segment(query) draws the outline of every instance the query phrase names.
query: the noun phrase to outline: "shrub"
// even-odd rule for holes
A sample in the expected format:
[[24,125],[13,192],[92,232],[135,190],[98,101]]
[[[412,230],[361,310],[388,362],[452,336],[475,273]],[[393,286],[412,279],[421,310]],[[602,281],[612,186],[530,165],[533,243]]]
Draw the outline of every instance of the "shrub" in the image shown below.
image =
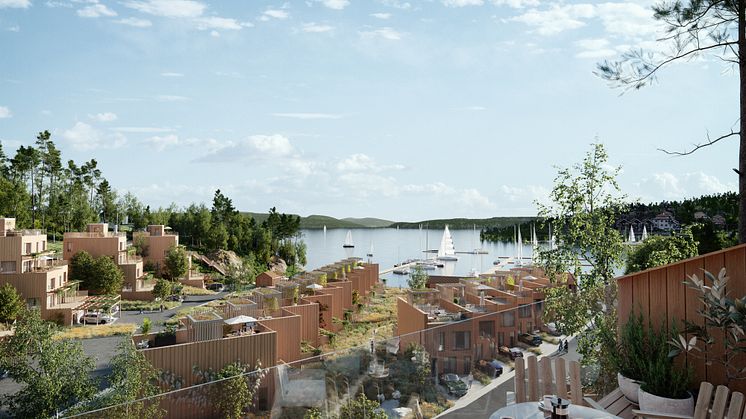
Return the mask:
[[147,335],[151,330],[152,326],[152,322],[151,321],[148,317],[144,317],[142,323],[141,328],[141,332],[143,335]]

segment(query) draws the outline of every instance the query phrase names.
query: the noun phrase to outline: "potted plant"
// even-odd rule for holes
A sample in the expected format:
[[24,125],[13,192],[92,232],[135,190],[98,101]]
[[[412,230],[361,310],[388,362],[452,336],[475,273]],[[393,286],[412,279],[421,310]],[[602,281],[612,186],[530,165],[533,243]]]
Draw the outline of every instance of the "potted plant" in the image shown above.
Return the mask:
[[617,377],[619,388],[626,398],[635,404],[639,402],[638,394],[645,367],[644,362],[649,356],[648,338],[646,329],[643,325],[643,317],[631,315],[628,321],[619,331],[618,337],[614,328],[604,328],[602,339],[604,350],[609,356],[610,361],[617,371]]
[[[676,353],[669,342],[669,335],[663,326],[657,332],[649,326],[647,342],[647,357],[642,361],[643,367],[639,393],[639,405],[641,411],[688,416],[694,415],[694,400],[692,394],[688,391],[691,378],[691,369],[687,367],[679,367],[674,365],[674,359]],[[671,336],[677,335],[676,330],[673,326]]]

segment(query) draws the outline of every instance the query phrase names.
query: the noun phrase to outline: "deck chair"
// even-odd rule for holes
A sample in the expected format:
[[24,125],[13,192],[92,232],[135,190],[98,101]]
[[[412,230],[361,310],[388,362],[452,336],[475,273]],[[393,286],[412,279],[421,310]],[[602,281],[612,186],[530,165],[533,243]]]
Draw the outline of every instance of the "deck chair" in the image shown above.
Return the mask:
[[713,384],[706,382],[701,382],[700,389],[696,402],[693,416],[687,416],[654,412],[649,412],[638,410],[632,410],[637,418],[644,419],[746,419],[746,412],[743,412],[744,400],[744,395],[739,392],[731,392],[726,386],[720,385],[716,388],[714,399],[711,404],[711,398],[713,391]]

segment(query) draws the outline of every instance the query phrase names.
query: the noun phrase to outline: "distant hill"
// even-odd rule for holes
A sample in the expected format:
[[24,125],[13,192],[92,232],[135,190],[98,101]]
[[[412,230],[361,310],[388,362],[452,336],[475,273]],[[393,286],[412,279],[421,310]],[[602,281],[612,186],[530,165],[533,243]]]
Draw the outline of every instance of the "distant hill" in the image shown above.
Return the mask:
[[[325,225],[328,229],[343,228],[381,228],[390,226],[393,222],[391,221],[369,217],[365,218],[350,218],[338,219],[330,216],[318,215],[312,215],[305,217],[301,217],[300,229],[322,229]],[[260,213],[246,212],[255,219],[257,223],[261,223],[268,218],[268,213]]]
[[502,227],[535,221],[539,218],[527,216],[525,217],[495,217],[483,219],[454,218],[450,219],[444,219],[426,220],[414,222],[397,222],[390,225],[393,228],[419,228],[420,225],[433,229],[440,229],[448,225],[450,229],[471,229],[475,226],[479,229],[494,227]]
[[348,218],[350,217],[342,219],[342,221],[346,221],[361,225],[370,228],[383,228],[391,226],[394,222],[392,221],[381,219],[369,217],[363,218]]

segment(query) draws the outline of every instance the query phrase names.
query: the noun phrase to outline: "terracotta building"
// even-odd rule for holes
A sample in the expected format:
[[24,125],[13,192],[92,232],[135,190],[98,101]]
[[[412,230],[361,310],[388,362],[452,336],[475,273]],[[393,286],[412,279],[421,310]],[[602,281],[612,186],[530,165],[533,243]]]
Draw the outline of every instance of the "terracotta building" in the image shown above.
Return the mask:
[[103,256],[111,257],[124,274],[124,285],[122,291],[122,298],[136,300],[149,300],[153,298],[152,293],[154,281],[144,279],[143,259],[128,252],[126,233],[114,231],[108,231],[108,223],[93,223],[88,225],[86,232],[69,232],[64,234],[63,249],[63,258],[70,261],[77,252],[85,251],[95,258]]
[[162,272],[165,265],[164,261],[168,250],[173,247],[178,246],[179,242],[179,235],[169,230],[163,225],[149,225],[145,232],[137,232],[133,233],[133,242],[142,241],[143,250],[142,255],[144,263],[152,263],[155,268],[156,272]]
[[68,267],[65,261],[47,249],[47,236],[43,230],[20,230],[15,228],[15,218],[0,218],[0,284],[12,284],[25,300],[28,306],[39,308],[43,318],[58,321],[69,326],[83,315],[83,307],[87,300],[87,292],[78,290],[79,283],[68,280]]

